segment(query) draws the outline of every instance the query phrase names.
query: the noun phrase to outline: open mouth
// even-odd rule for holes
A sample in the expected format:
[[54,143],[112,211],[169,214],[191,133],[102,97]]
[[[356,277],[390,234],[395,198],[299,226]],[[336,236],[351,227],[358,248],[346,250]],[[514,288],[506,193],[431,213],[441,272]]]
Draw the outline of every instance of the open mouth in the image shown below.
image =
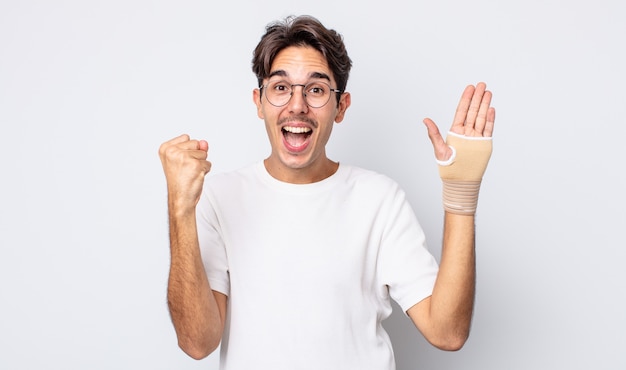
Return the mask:
[[313,131],[310,127],[298,127],[286,126],[282,128],[282,131],[285,143],[290,150],[302,150],[307,146],[308,140],[311,135]]

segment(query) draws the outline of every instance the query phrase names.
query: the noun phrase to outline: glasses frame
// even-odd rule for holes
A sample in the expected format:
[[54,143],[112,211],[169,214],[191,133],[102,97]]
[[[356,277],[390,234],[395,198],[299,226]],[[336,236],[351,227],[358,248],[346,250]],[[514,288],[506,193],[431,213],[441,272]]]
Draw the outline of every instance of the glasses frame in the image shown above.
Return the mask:
[[[294,87],[301,86],[303,99],[307,105],[311,108],[321,108],[325,106],[330,100],[333,92],[341,95],[342,91],[337,89],[332,88],[328,83],[321,81],[316,81],[314,82],[310,82],[306,84],[291,84],[285,83],[290,86],[290,92],[289,97],[284,104],[279,105],[274,103],[268,98],[267,89],[270,83],[269,81],[266,85],[260,86],[261,94],[263,89],[267,90],[264,95],[265,95],[267,101],[273,106],[278,107],[282,107],[288,104],[293,96],[294,92]],[[328,86],[330,93],[327,101],[323,104],[319,106],[314,106],[309,103],[307,99],[306,87],[313,84],[317,84],[321,83]]]

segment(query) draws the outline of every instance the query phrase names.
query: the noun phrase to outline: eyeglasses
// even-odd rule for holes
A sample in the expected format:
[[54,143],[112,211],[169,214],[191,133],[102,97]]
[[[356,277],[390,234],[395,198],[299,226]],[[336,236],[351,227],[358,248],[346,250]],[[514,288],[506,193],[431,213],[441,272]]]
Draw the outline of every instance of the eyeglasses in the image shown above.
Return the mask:
[[287,104],[290,100],[294,92],[294,87],[301,86],[304,100],[309,107],[314,108],[320,108],[327,104],[333,92],[336,93],[341,93],[341,91],[330,87],[331,86],[324,82],[312,82],[305,85],[303,84],[291,84],[285,81],[280,80],[276,81],[271,81],[267,84],[259,88],[264,89],[266,98],[270,104],[277,107],[281,107]]

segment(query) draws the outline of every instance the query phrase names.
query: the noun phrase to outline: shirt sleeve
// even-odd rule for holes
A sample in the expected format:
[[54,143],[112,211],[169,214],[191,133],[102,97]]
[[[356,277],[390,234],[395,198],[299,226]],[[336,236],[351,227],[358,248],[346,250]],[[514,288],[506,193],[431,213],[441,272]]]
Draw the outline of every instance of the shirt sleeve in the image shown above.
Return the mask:
[[211,289],[229,296],[230,288],[228,260],[226,250],[223,240],[219,220],[218,213],[216,210],[215,203],[211,201],[210,193],[205,188],[196,209],[198,237],[202,260]]
[[403,190],[396,188],[392,193],[388,208],[388,215],[381,243],[380,272],[382,283],[388,286],[390,296],[397,302],[406,314],[407,310],[417,303],[430,296],[433,290],[438,270],[438,265],[435,259],[426,246],[425,235],[417,219],[413,210],[407,200]]

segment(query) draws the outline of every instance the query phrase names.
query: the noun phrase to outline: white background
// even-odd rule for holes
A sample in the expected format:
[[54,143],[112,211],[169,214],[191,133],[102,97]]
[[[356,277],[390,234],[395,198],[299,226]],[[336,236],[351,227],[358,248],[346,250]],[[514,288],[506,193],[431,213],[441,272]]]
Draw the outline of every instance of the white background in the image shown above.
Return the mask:
[[626,120],[626,13],[620,0],[576,1],[334,1],[136,1],[16,1],[0,0],[0,369],[217,369],[217,353],[202,361],[194,361],[179,351],[166,308],[165,295],[169,259],[167,234],[165,184],[157,154],[159,143],[182,133],[209,140],[214,172],[228,171],[265,157],[270,152],[262,123],[256,116],[251,97],[256,81],[250,69],[251,54],[267,23],[290,14],[312,14],[344,35],[354,67],[348,86],[353,102],[345,121],[336,127],[328,149],[332,159],[373,169],[393,177],[405,188],[426,232],[431,251],[439,257],[442,220],[439,179],[422,120],[427,115],[447,129],[461,92],[467,84],[486,81],[493,94],[497,115],[493,156],[483,183],[477,221],[478,290],[472,336],[461,352],[447,353],[431,348],[398,310],[386,324],[393,338],[399,369],[626,369],[625,249],[626,199],[624,140]]

